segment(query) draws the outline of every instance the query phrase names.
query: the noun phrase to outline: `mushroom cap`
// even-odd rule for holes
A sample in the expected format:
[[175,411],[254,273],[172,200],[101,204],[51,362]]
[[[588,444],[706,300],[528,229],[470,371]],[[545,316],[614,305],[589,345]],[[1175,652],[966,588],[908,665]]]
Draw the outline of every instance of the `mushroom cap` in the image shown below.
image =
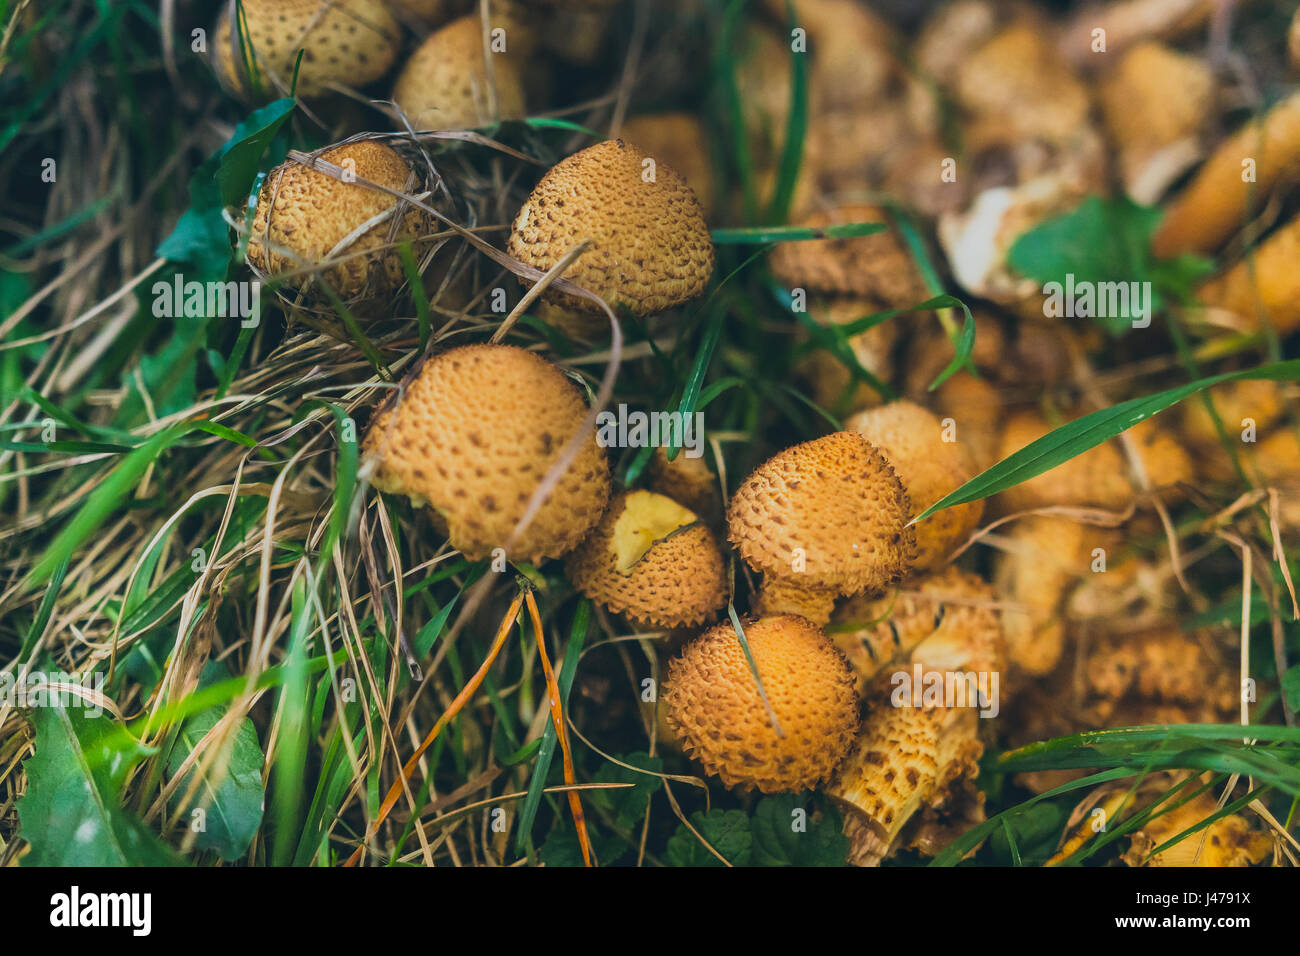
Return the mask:
[[[545,174],[522,207],[513,224],[507,251],[516,259],[542,270],[550,269],[573,247],[589,237],[593,244],[566,271],[565,278],[599,295],[610,305],[642,317],[680,305],[703,294],[713,271],[716,256],[698,199],[679,174],[663,162],[645,163],[651,158],[623,140],[610,140],[591,146],[563,160]],[[555,304],[579,312],[601,312],[598,305],[584,298],[548,291],[545,296]]]
[[912,510],[901,481],[879,450],[856,432],[838,432],[784,450],[756,469],[737,490],[728,509],[729,537],[747,563],[765,574],[793,579],[846,594],[879,589],[901,578],[909,567],[916,545],[915,527],[906,527]]
[[[381,77],[392,67],[402,39],[399,25],[381,0],[245,0],[243,6],[252,55],[256,57],[259,71],[272,70],[288,88],[292,80],[299,49],[304,51],[298,71],[296,94],[310,98],[328,92],[328,83],[336,82],[353,87],[365,86]],[[243,54],[232,30],[228,6],[224,5],[215,30],[214,54],[217,71],[224,82],[234,90],[245,90],[248,83]],[[263,89],[274,89],[265,73],[260,78]]]
[[929,670],[992,672],[1003,669],[1005,646],[996,590],[979,576],[948,566],[936,572],[910,580],[903,591],[879,598],[852,597],[838,607],[833,618],[837,625],[833,641],[845,653],[865,689],[877,677],[905,665],[921,662]]
[[1124,52],[1115,70],[1100,84],[1100,101],[1112,141],[1118,145],[1125,190],[1140,203],[1156,203],[1167,187],[1201,156],[1198,140],[1212,113],[1214,76],[1207,62],[1156,42],[1144,42]]
[[[775,277],[790,288],[800,287],[815,293],[864,296],[877,305],[879,310],[915,305],[929,297],[916,265],[894,235],[887,231],[854,238],[833,238],[779,243],[770,254],[770,267]],[[799,225],[817,228],[850,223],[888,221],[881,209],[865,204],[850,204],[825,212],[817,212],[804,219]]]
[[616,495],[600,522],[566,560],[565,569],[570,582],[584,595],[639,624],[662,628],[696,626],[706,621],[727,602],[728,585],[722,555],[713,533],[691,512],[668,497],[641,489]]
[[394,407],[379,414],[366,435],[363,450],[380,458],[373,484],[382,491],[410,496],[417,505],[427,504],[445,520],[451,545],[471,560],[487,557],[495,547],[505,548],[509,559],[534,562],[561,555],[574,548],[600,518],[611,494],[608,461],[592,432],[548,498],[512,546],[509,542],[535,491],[589,412],[579,390],[558,368],[529,351],[505,345],[467,345],[444,352],[428,360]]
[[1008,661],[1013,670],[1033,676],[1046,674],[1059,663],[1065,647],[1064,604],[1067,596],[1090,572],[1091,551],[1095,544],[1098,533],[1070,519],[1053,515],[1030,515],[1018,519],[1006,529],[1007,546],[996,558],[995,584],[1000,598],[1007,605],[1002,616]]
[[709,138],[701,121],[695,114],[683,111],[637,115],[627,119],[620,131],[621,137],[661,163],[665,163],[678,172],[694,192],[706,218],[712,210],[715,198],[714,167],[710,153]]
[[[1132,489],[1127,477],[1123,456],[1113,443],[1107,441],[1045,472],[1000,493],[998,497],[1005,510],[1011,512],[1055,505],[1089,506],[1116,509],[1123,509],[1132,498]],[[1051,431],[1053,427],[1039,411],[1026,409],[1012,414],[1005,420],[997,459],[1002,460]]]
[[[477,15],[459,17],[429,35],[410,57],[396,80],[392,99],[405,112],[414,129],[454,129],[487,126],[503,119],[518,119],[525,115],[525,94],[519,70],[509,54],[492,54],[492,86],[488,81],[481,23]],[[495,109],[493,113],[493,92],[495,96]]]
[[[918,513],[968,481],[976,473],[971,454],[958,433],[956,441],[945,441],[945,425],[935,413],[911,401],[899,400],[860,412],[845,423],[847,429],[858,432],[879,448],[903,483],[912,506]],[[917,554],[912,566],[921,570],[933,568],[942,563],[954,549],[965,542],[978,525],[985,504],[981,499],[939,511],[916,525]]]
[[[1133,833],[1129,849],[1122,858],[1128,866],[1175,867],[1201,866],[1208,867],[1231,867],[1246,866],[1263,862],[1273,850],[1273,840],[1269,834],[1253,827],[1248,819],[1240,814],[1232,814],[1221,817],[1203,829],[1188,832],[1216,814],[1220,808],[1213,790],[1198,794],[1185,802],[1175,798],[1165,812],[1151,816],[1141,828]],[[1149,852],[1175,838],[1176,843],[1152,857]],[[1172,789],[1179,781],[1170,778],[1166,785]]]
[[742,625],[768,700],[785,736],[776,736],[732,623],[719,624],[690,643],[670,662],[663,695],[669,726],[683,742],[684,750],[730,787],[754,788],[764,793],[802,791],[828,778],[848,750],[858,725],[859,703],[849,665],[822,632],[809,622],[796,616],[767,617]]
[[[394,207],[399,201],[393,196],[358,182],[348,182],[290,160],[277,167],[266,177],[260,189],[247,254],[249,264],[272,276],[326,260],[337,245],[372,218]],[[338,252],[339,262],[320,273],[344,301],[366,294],[382,296],[400,287],[405,277],[398,250],[389,243],[426,235],[432,226],[430,216],[418,208],[408,206],[394,240],[390,240],[391,218],[378,222]],[[319,158],[354,172],[357,177],[395,190],[414,192],[412,169],[393,149],[374,141],[363,140],[328,149]],[[300,288],[315,277],[310,271],[283,281],[287,287]],[[282,253],[279,248],[288,249],[294,256]]]

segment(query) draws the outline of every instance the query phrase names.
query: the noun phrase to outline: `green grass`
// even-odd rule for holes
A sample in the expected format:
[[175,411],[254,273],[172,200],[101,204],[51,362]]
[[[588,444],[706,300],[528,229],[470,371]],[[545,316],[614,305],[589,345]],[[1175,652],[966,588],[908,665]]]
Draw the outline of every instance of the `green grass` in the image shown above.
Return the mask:
[[[417,243],[399,249],[408,289],[378,318],[362,316],[322,282],[323,302],[303,310],[269,281],[257,328],[220,318],[159,318],[152,313],[154,281],[250,278],[229,223],[249,225],[261,178],[292,149],[312,150],[336,138],[289,97],[256,107],[236,101],[189,50],[189,23],[164,39],[154,3],[55,0],[15,24],[0,62],[0,181],[6,183],[0,248],[0,676],[25,668],[102,676],[118,717],[90,723],[72,711],[0,709],[0,865],[74,862],[66,827],[80,820],[105,834],[96,863],[337,866],[364,845],[367,866],[565,864],[581,861],[532,630],[516,627],[478,690],[424,755],[390,816],[365,840],[402,765],[477,669],[522,575],[536,591],[565,714],[592,845],[603,864],[715,865],[720,854],[753,865],[838,864],[846,857],[838,808],[822,793],[769,797],[726,791],[659,738],[643,680],[662,677],[663,638],[638,635],[572,591],[558,562],[497,571],[451,552],[427,511],[372,489],[361,444],[368,421],[429,353],[488,338],[500,320],[486,303],[494,287],[519,295],[514,279],[471,248],[458,235],[432,256]],[[737,68],[757,3],[715,0],[650,43],[678,43],[689,32],[708,50],[697,82],[668,106],[702,108],[718,143],[719,193],[735,199],[712,233],[719,262],[710,291],[665,322],[623,322],[627,351],[612,401],[703,414],[725,457],[729,489],[774,451],[841,427],[842,409],[819,407],[802,389],[798,360],[821,348],[886,400],[904,390],[861,367],[849,339],[885,321],[907,336],[943,329],[943,366],[929,390],[974,367],[975,317],[932,252],[932,230],[886,202],[899,237],[926,281],[927,301],[832,326],[797,311],[764,262],[775,242],[853,239],[887,230],[882,222],[806,228],[792,214],[812,119],[807,58],[790,54],[792,104],[775,154],[770,195],[760,195]],[[1040,866],[1068,834],[1071,810],[1097,787],[1165,788],[1065,861],[1070,865],[1113,864],[1142,823],[1195,792],[1178,774],[1205,773],[1216,795],[1234,784],[1220,816],[1260,802],[1292,828],[1300,792],[1300,738],[1285,718],[1296,694],[1300,640],[1279,569],[1256,583],[1248,632],[1261,693],[1252,727],[1187,725],[1095,731],[1017,747],[991,740],[979,776],[988,815],[929,862]],[[926,510],[984,498],[1109,439],[1134,423],[1234,378],[1300,379],[1282,344],[1247,340],[1209,361],[1171,308],[1153,328],[1174,372],[1134,375],[1120,403],[1064,426]],[[438,206],[499,249],[538,169],[603,136],[610,116],[595,94],[581,108],[484,131],[496,139],[422,143],[452,201]],[[1176,614],[1229,640],[1239,622],[1242,568],[1221,527],[1250,543],[1267,569],[1274,551],[1263,506],[1214,524],[1240,487],[1188,497],[1173,518],[1184,547],[1205,551]],[[530,313],[511,330],[508,342],[552,351],[594,396],[607,360]],[[644,481],[650,450],[614,450],[612,469],[626,485]],[[1143,350],[1122,341],[1096,359],[1107,370],[1142,367]],[[1041,794],[1025,788],[1021,773],[1064,770],[1079,776]],[[810,839],[792,842],[778,822],[807,809]],[[1155,561],[1166,544],[1156,532],[1129,542],[1135,554]],[[750,587],[742,570],[728,611],[737,624]],[[253,92],[263,87],[241,26],[241,54]],[[188,827],[196,808],[222,823],[199,836]],[[57,185],[39,180],[45,158],[58,159]],[[988,576],[987,553],[964,562]],[[69,779],[95,797],[72,800]]]

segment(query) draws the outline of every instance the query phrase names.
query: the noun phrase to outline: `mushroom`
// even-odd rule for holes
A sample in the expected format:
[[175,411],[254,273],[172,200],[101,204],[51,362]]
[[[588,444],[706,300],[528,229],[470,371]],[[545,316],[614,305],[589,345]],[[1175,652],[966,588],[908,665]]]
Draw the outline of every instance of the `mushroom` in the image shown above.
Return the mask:
[[[563,160],[544,175],[514,220],[507,251],[517,260],[546,271],[586,238],[592,246],[580,255],[565,274],[565,278],[602,297],[611,307],[624,309],[636,316],[647,316],[682,304],[702,295],[712,275],[715,259],[712,242],[697,197],[676,171],[619,139],[593,145]],[[599,306],[587,299],[549,290],[544,297],[553,304],[578,313],[600,314]]]
[[[913,509],[918,513],[958,488],[976,474],[972,455],[955,430],[950,439],[944,422],[932,412],[913,402],[904,399],[860,412],[845,423],[846,429],[860,433],[881,451],[903,484]],[[964,543],[978,525],[984,507],[983,498],[939,511],[917,525],[914,569],[927,570],[942,564],[956,547]]]
[[615,613],[625,614],[633,623],[661,629],[700,625],[727,603],[728,585],[721,552],[712,532],[688,509],[669,498],[643,489],[616,495],[601,521],[565,561],[566,575],[577,590]]
[[728,786],[770,792],[796,792],[812,788],[830,776],[851,745],[858,721],[859,703],[849,665],[820,630],[798,616],[776,616],[743,623],[744,633],[767,700],[782,731],[778,736],[732,623],[719,624],[691,642],[670,663],[663,694],[667,723],[683,744],[683,749]]
[[1126,192],[1138,203],[1153,204],[1201,155],[1200,137],[1211,114],[1214,82],[1210,68],[1201,60],[1157,43],[1143,43],[1124,53],[1115,70],[1101,82],[1100,99],[1111,140],[1119,148],[1121,176]]
[[[1261,863],[1273,850],[1274,841],[1268,833],[1254,828],[1241,813],[1222,816],[1203,828],[1198,826],[1221,810],[1212,788],[1208,788],[1188,800],[1176,796],[1145,820],[1141,828],[1133,833],[1128,851],[1121,857],[1128,866],[1173,867],[1241,867]],[[1172,840],[1178,841],[1153,855],[1152,851]],[[1197,789],[1194,784],[1183,784],[1189,794]],[[1206,775],[1200,779],[1207,784],[1210,778]],[[1169,781],[1168,787],[1172,788],[1176,781]]]
[[254,88],[246,66],[256,68],[262,90],[289,93],[300,49],[303,53],[297,74],[296,95],[313,98],[329,91],[333,83],[359,88],[380,79],[395,61],[401,40],[400,26],[381,0],[244,0],[242,5],[247,33],[242,39],[229,17],[235,3],[225,4],[214,31],[215,64],[219,77],[233,90],[251,95]]
[[[1199,288],[1198,298],[1212,313],[1225,313],[1231,324],[1245,331],[1259,331],[1266,320],[1282,336],[1300,329],[1300,270],[1295,266],[1300,260],[1300,214],[1290,221],[1277,229],[1232,268],[1208,281]],[[1300,151],[1300,137],[1295,146]]]
[[1202,166],[1190,184],[1173,201],[1152,238],[1152,251],[1159,258],[1169,258],[1185,252],[1212,253],[1243,225],[1250,213],[1280,183],[1300,173],[1300,91],[1275,104],[1265,114],[1246,123],[1238,132],[1223,142]]
[[620,137],[660,163],[664,163],[679,173],[696,195],[706,220],[710,217],[715,201],[714,164],[710,153],[709,138],[703,124],[695,114],[679,111],[634,116],[627,119],[620,131]]
[[[832,409],[843,407],[855,411],[879,404],[884,397],[865,381],[854,384],[851,371],[839,357],[827,349],[817,347],[797,363],[797,370],[809,383],[813,399],[818,405]],[[886,384],[893,378],[895,365],[893,353],[900,329],[896,322],[886,321],[873,326],[865,331],[848,337],[847,343],[859,365]],[[834,326],[847,324],[879,311],[875,302],[858,297],[839,296],[813,302],[808,312],[819,324]]]
[[821,588],[840,595],[878,590],[900,579],[910,566],[916,545],[915,527],[909,527],[910,505],[901,481],[881,452],[862,436],[851,432],[838,432],[785,449],[760,466],[737,489],[728,508],[729,538],[747,564],[767,576],[786,579],[805,588]]
[[[1103,443],[1043,473],[1001,492],[996,498],[1006,512],[1012,512],[1056,505],[1087,506],[1119,510],[1127,508],[1135,498],[1135,485],[1142,485],[1141,478],[1153,489],[1166,489],[1193,478],[1194,470],[1190,458],[1175,437],[1153,419],[1147,419],[1127,431],[1127,438],[1131,443],[1142,472],[1137,482],[1130,480],[1127,455],[1121,451],[1122,437],[1114,443]],[[1023,410],[1010,416],[1005,423],[998,458],[1003,459],[1050,432],[1053,426],[1036,410]]]
[[[482,24],[478,16],[471,15],[458,18],[435,31],[415,50],[397,78],[392,98],[416,130],[472,128],[491,125],[501,120],[518,119],[526,115],[524,86],[517,66],[509,54],[496,54],[485,50]],[[490,80],[485,58],[490,56],[492,70]]]
[[[385,299],[403,285],[405,275],[396,243],[419,238],[431,232],[432,220],[425,212],[408,204],[396,228],[391,215],[400,206],[397,197],[359,182],[352,182],[289,160],[268,173],[260,188],[247,250],[247,263],[271,277],[338,259],[319,274],[343,300]],[[417,177],[405,160],[389,147],[373,140],[359,140],[324,151],[319,158],[362,180],[404,193],[416,192]],[[283,277],[281,284],[319,298],[315,285],[316,273],[309,271]]]
[[865,692],[888,667],[921,662],[925,668],[992,672],[1002,670],[1005,645],[995,589],[974,574],[950,567],[914,579],[901,592],[885,597],[853,596],[838,606],[832,618],[834,643],[845,653],[858,676],[860,690]]
[[893,707],[885,696],[870,704],[854,747],[826,788],[826,794],[847,810],[843,828],[850,841],[849,861],[860,866],[875,866],[895,849],[906,823],[925,809],[958,812],[971,803],[981,818],[983,796],[973,785],[984,748],[977,735],[979,716],[974,708]]
[[429,358],[395,405],[377,416],[364,439],[364,451],[379,462],[372,483],[381,491],[409,496],[415,505],[428,505],[445,525],[451,545],[472,560],[484,558],[500,547],[509,559],[533,562],[560,556],[576,546],[601,517],[610,496],[609,467],[604,453],[596,444],[594,429],[524,530],[516,536],[516,529],[540,484],[587,418],[588,410],[579,391],[561,370],[531,352],[504,345],[466,345]]
[[[923,301],[929,294],[912,258],[891,231],[853,238],[832,238],[779,243],[770,254],[769,263],[774,276],[789,288],[802,288],[811,293],[860,297],[877,305],[876,311],[891,308],[905,308]],[[889,222],[879,207],[863,204],[850,204],[806,217],[799,225],[819,229],[834,225],[864,222]]]

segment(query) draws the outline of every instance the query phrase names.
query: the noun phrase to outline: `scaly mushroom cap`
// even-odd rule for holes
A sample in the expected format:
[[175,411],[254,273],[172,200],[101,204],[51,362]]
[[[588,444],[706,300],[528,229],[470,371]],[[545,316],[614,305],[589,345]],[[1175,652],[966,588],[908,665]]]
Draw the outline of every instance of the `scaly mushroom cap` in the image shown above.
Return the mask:
[[522,118],[526,113],[524,90],[518,69],[509,54],[485,54],[493,57],[491,85],[487,75],[481,23],[477,15],[458,18],[432,33],[413,53],[399,75],[393,90],[393,100],[405,113],[415,130],[472,128],[490,125],[500,120]]
[[975,575],[950,567],[909,582],[905,592],[878,598],[852,597],[836,609],[834,643],[845,653],[858,675],[860,689],[865,691],[877,678],[898,668],[920,662],[929,670],[1000,672],[1003,668],[1005,648],[995,589]]
[[570,582],[584,595],[637,623],[662,628],[696,626],[706,621],[727,602],[727,580],[722,556],[712,532],[693,513],[668,497],[642,490],[618,494],[589,536],[567,557],[565,569]]
[[[964,443],[944,440],[945,426],[934,413],[910,401],[900,400],[861,412],[847,421],[844,427],[861,434],[880,449],[903,483],[912,506],[918,513],[968,481],[976,473],[971,455]],[[954,549],[964,543],[979,524],[984,504],[982,499],[939,511],[916,526],[917,552],[913,567],[919,570],[931,569],[942,563]]]
[[[374,217],[396,206],[396,197],[358,182],[349,182],[289,160],[268,174],[260,189],[247,253],[248,263],[270,275],[298,270],[327,259],[341,242]],[[323,279],[344,299],[386,296],[401,286],[404,276],[399,251],[390,244],[429,233],[432,219],[420,209],[408,206],[394,239],[390,240],[391,217],[378,222],[337,252],[340,261],[322,272]],[[361,179],[399,191],[417,192],[410,167],[395,151],[377,142],[364,140],[325,150],[320,159],[350,170]],[[311,272],[283,280],[286,287],[300,288],[311,281],[314,297],[321,294]]]
[[1059,663],[1065,647],[1065,629],[1062,608],[1067,595],[1090,571],[1091,551],[1096,536],[1076,521],[1053,515],[1034,515],[1018,519],[1006,529],[1007,546],[996,557],[996,585],[999,596],[1007,606],[1003,616],[1008,661],[1014,670],[1033,676],[1045,675]]
[[670,663],[663,696],[669,726],[683,742],[685,751],[730,787],[757,788],[764,793],[802,791],[829,777],[851,744],[858,721],[859,704],[848,663],[819,629],[800,617],[780,616],[744,623],[746,638],[768,699],[785,736],[776,736],[735,630],[729,622],[713,628],[686,646]]
[[[713,245],[697,197],[676,171],[621,140],[609,140],[587,148],[558,163],[538,183],[515,219],[507,247],[510,255],[541,270],[549,270],[575,245],[590,237],[592,246],[575,261],[564,277],[604,298],[609,305],[642,317],[678,306],[703,294],[715,264]],[[599,306],[589,300],[565,294],[548,292],[545,296],[555,304],[579,312],[600,312]]]
[[[813,293],[863,296],[878,305],[877,311],[887,308],[905,308],[929,298],[925,285],[913,261],[894,235],[887,231],[854,238],[833,238],[779,243],[768,257],[774,277],[790,288],[803,288]],[[888,221],[880,208],[863,204],[841,206],[831,211],[814,213],[799,224],[816,229],[852,223]]]
[[910,565],[916,546],[915,528],[907,527],[911,507],[901,481],[878,449],[857,433],[839,432],[783,450],[753,472],[734,494],[728,510],[729,537],[747,563],[758,571],[846,594],[879,589],[901,578]]
[[601,516],[610,495],[609,465],[592,432],[571,464],[517,541],[509,543],[538,486],[583,422],[588,410],[579,391],[559,369],[527,350],[502,345],[469,345],[444,352],[427,361],[394,408],[379,415],[365,437],[364,452],[380,457],[373,484],[382,491],[410,496],[417,505],[429,505],[445,520],[452,546],[471,559],[481,559],[500,546],[512,560],[536,561],[562,555],[577,545]]
[[245,55],[255,60],[263,93],[274,97],[278,88],[266,72],[272,72],[284,86],[285,96],[292,82],[299,49],[303,50],[296,88],[297,95],[308,98],[327,92],[329,83],[336,82],[349,87],[362,87],[382,77],[394,63],[401,41],[401,28],[381,0],[245,0],[243,7],[248,34],[242,47],[234,32],[226,3],[215,28],[214,53],[219,76],[234,90],[252,92],[245,65]]

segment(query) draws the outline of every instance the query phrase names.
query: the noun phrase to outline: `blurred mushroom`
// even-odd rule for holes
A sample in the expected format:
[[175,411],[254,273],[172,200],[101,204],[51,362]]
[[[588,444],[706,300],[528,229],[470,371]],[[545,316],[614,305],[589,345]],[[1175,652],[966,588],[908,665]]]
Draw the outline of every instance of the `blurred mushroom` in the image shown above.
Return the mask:
[[1122,56],[1115,71],[1102,80],[1099,96],[1112,141],[1119,149],[1121,176],[1126,192],[1138,203],[1152,205],[1201,156],[1201,135],[1211,114],[1214,82],[1209,66],[1197,58],[1151,42],[1137,45]]
[[1199,301],[1218,317],[1219,321],[1229,320],[1233,326],[1246,331],[1257,331],[1267,322],[1282,336],[1300,328],[1300,233],[1300,215],[1275,231],[1234,266],[1203,284],[1198,291]]
[[1300,93],[1293,93],[1247,124],[1221,144],[1200,168],[1192,182],[1176,196],[1152,238],[1152,252],[1161,259],[1187,252],[1212,253],[1245,223],[1250,210],[1261,208],[1265,197],[1280,183],[1292,181],[1300,172]]
[[[519,119],[525,115],[524,86],[515,62],[509,55],[489,52],[484,43],[483,29],[478,16],[466,16],[456,19],[432,33],[413,53],[398,76],[393,92],[393,100],[404,113],[415,130],[472,128],[490,125],[504,119]],[[490,79],[486,57],[492,57]]]

